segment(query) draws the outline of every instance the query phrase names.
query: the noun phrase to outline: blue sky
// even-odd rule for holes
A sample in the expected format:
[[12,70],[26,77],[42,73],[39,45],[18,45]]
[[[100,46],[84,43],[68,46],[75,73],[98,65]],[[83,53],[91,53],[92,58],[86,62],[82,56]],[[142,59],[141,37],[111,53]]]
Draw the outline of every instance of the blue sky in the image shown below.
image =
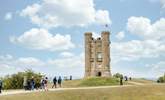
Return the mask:
[[[130,76],[135,77],[156,78],[165,73],[165,17],[165,0],[11,0],[6,0],[0,2],[0,75],[2,76],[24,70],[31,69],[37,72],[40,72],[49,76],[60,75],[65,76],[72,75],[75,77],[83,77],[84,71],[84,32],[93,32],[94,37],[98,37],[101,31],[108,30],[111,32],[111,61],[112,73],[116,73],[118,72]],[[109,24],[109,28],[104,28],[105,24]]]

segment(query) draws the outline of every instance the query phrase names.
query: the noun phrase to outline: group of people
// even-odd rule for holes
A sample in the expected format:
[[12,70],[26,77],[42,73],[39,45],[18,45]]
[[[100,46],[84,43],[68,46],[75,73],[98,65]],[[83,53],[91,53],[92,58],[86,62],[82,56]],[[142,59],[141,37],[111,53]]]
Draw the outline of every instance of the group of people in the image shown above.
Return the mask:
[[[123,76],[121,76],[120,79],[120,85],[123,85]],[[128,81],[128,77],[126,76],[124,76],[124,81]],[[130,82],[132,79],[130,76],[129,78]]]
[[[40,88],[42,90],[48,91],[48,77],[43,78],[40,80],[40,84],[38,88],[37,86],[34,78],[33,76],[32,78],[27,80],[27,77],[24,77],[24,80],[23,85],[25,90],[34,90],[36,87],[36,89]],[[61,76],[59,76],[58,80],[55,76],[53,79],[53,84],[52,88],[55,88],[53,87],[57,88],[57,83],[59,88],[60,86],[61,88],[62,80]]]
[[26,75],[24,78],[23,85],[25,90],[34,90],[35,86],[35,81],[33,75],[31,79],[27,79]]
[[61,87],[62,79],[60,75],[58,79],[55,77],[53,79],[53,84],[52,88],[55,88],[53,87],[57,88],[57,82],[60,88]]
[[46,78],[42,78],[40,82],[40,89],[45,89],[43,90],[48,91],[48,77],[44,77]]

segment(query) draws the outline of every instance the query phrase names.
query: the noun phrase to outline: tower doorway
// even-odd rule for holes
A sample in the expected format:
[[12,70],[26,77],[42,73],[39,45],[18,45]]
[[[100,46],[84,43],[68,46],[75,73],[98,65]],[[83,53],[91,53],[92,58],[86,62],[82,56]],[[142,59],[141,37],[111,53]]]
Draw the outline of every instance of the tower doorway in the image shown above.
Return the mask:
[[97,75],[99,77],[101,77],[102,73],[100,72],[98,72]]

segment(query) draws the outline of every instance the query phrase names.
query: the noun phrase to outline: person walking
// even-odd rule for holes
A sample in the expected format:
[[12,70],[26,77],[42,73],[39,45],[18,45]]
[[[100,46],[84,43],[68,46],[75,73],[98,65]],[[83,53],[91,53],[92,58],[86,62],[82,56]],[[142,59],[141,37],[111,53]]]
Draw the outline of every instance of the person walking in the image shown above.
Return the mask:
[[2,93],[2,89],[3,83],[1,79],[0,80],[0,95]]
[[120,85],[123,85],[123,76],[121,76],[120,79]]
[[31,90],[31,80],[29,78],[27,81],[27,90]]
[[57,85],[57,81],[56,77],[55,76],[53,80],[53,84],[52,88],[55,87],[56,89]]
[[28,88],[27,77],[25,75],[24,78],[23,85],[25,90],[29,89]]
[[44,84],[45,91],[48,91],[48,77],[45,77]]
[[35,83],[33,75],[30,83],[31,87],[31,90],[34,90],[35,86]]
[[41,88],[41,89],[45,89],[44,83],[45,85],[45,79],[43,77],[40,82]]
[[70,80],[72,80],[72,75],[70,75]]
[[61,76],[59,76],[58,80],[58,84],[60,88],[61,86],[62,80]]
[[126,82],[127,80],[128,82],[128,77],[126,76],[124,76]]

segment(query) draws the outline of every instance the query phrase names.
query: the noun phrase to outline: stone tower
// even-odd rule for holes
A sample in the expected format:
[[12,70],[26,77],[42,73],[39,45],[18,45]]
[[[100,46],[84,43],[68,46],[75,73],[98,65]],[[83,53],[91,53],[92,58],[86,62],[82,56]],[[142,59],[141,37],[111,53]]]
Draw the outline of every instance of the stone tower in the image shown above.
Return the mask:
[[95,40],[92,36],[92,33],[90,32],[85,33],[85,77],[93,77],[97,76],[106,77],[111,77],[110,64],[110,39],[109,41],[110,32],[106,31],[104,31],[101,33],[101,37],[100,37],[96,39]]

